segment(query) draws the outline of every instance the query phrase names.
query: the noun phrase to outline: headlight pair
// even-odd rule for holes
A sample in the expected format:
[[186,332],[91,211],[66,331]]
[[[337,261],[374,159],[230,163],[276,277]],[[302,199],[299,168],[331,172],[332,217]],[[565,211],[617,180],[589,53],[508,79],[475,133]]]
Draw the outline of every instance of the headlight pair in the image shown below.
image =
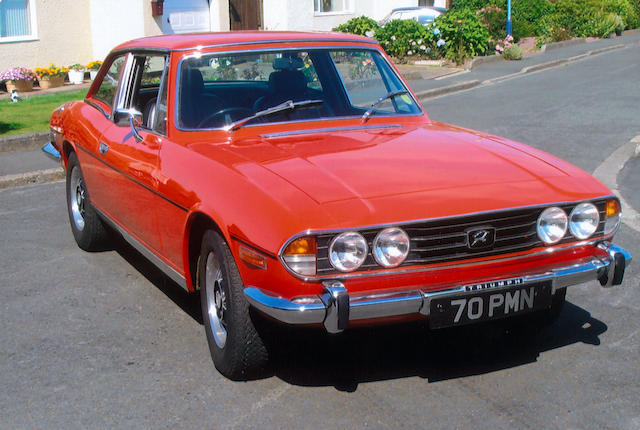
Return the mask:
[[[553,244],[557,243],[564,238],[568,230],[576,239],[583,240],[589,238],[597,231],[600,220],[599,212],[596,206],[591,203],[582,203],[575,206],[568,216],[564,210],[558,207],[551,207],[544,210],[537,220],[537,232],[540,239],[546,244]],[[613,233],[618,228],[620,211],[619,204],[617,199],[609,199],[606,204],[607,207],[604,234],[607,235]]]
[[[333,267],[342,272],[349,272],[358,269],[366,260],[368,253],[368,245],[366,239],[359,233],[350,231],[342,233],[334,238],[329,245],[329,260]],[[380,231],[375,238],[372,245],[372,254],[377,263],[386,268],[398,267],[406,258],[409,252],[410,244],[409,237],[402,229],[395,227],[391,227]]]

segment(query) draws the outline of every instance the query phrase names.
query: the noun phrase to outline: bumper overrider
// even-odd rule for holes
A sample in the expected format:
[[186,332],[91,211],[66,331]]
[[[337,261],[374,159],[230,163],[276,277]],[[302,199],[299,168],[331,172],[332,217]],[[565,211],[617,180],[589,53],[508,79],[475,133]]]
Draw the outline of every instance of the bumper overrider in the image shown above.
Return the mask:
[[424,291],[419,288],[380,294],[350,295],[341,280],[327,280],[323,282],[324,289],[322,294],[290,300],[280,297],[268,291],[253,287],[245,287],[244,293],[251,305],[262,312],[279,321],[290,324],[323,324],[329,333],[338,333],[347,328],[349,321],[370,319],[415,314],[430,315],[430,301],[435,298],[472,294],[479,289],[508,289],[534,283],[551,282],[552,294],[559,289],[597,279],[604,288],[622,284],[625,269],[632,259],[631,254],[622,248],[606,242],[598,246],[607,252],[605,257],[592,257],[576,264],[555,268],[538,273],[524,275],[516,278],[502,279],[478,284],[458,286],[452,288],[435,291]]

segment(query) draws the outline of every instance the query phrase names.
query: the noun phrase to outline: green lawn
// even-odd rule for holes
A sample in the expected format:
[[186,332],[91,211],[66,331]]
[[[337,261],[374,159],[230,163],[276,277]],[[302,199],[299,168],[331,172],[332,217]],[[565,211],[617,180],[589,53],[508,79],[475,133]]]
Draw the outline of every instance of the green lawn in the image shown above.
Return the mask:
[[83,99],[87,93],[87,89],[75,92],[34,96],[23,99],[16,103],[6,99],[0,101],[0,137],[43,131],[48,130],[49,120],[53,111],[62,104],[68,101]]

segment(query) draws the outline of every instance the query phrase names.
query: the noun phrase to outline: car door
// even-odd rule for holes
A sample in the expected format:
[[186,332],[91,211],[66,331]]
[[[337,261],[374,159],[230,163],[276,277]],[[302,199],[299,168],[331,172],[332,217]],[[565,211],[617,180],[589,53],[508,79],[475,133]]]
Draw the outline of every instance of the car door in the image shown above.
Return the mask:
[[158,192],[158,156],[163,137],[162,130],[154,126],[156,114],[156,105],[161,86],[166,85],[167,75],[168,55],[161,53],[146,53],[142,54],[129,54],[116,100],[116,110],[142,113],[143,118],[142,125],[135,129],[130,125],[124,125],[113,122],[109,125],[101,136],[98,151],[98,158],[109,168],[107,180],[109,184],[108,197],[100,202],[103,212],[136,239],[157,255],[162,255],[162,242],[158,227],[157,208],[162,197]]

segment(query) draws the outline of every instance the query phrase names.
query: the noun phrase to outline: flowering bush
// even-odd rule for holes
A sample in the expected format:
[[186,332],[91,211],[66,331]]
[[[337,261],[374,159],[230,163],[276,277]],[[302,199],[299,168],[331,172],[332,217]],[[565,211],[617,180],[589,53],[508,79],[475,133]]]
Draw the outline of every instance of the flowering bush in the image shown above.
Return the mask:
[[513,45],[514,39],[511,35],[507,35],[506,38],[497,41],[496,44],[495,49],[495,53],[499,55],[504,53],[506,49],[510,48]]
[[21,80],[32,81],[36,81],[36,74],[31,70],[27,68],[23,67],[16,67],[9,69],[0,74],[0,81],[9,81],[7,80],[16,81]]
[[446,41],[440,39],[440,31],[432,25],[428,26],[424,26],[418,22],[413,20],[392,20],[383,27],[376,31],[375,37],[380,43],[386,52],[400,61],[405,61],[407,57],[415,57],[419,58],[423,57],[434,58],[438,56],[437,51],[440,51],[440,57],[442,53],[441,49],[444,45]]
[[38,77],[38,79],[53,77],[60,76],[65,76],[69,69],[66,67],[60,67],[56,66],[52,63],[48,68],[36,68],[35,73]]
[[102,61],[92,61],[85,66],[87,70],[88,70],[98,71],[102,64]]

